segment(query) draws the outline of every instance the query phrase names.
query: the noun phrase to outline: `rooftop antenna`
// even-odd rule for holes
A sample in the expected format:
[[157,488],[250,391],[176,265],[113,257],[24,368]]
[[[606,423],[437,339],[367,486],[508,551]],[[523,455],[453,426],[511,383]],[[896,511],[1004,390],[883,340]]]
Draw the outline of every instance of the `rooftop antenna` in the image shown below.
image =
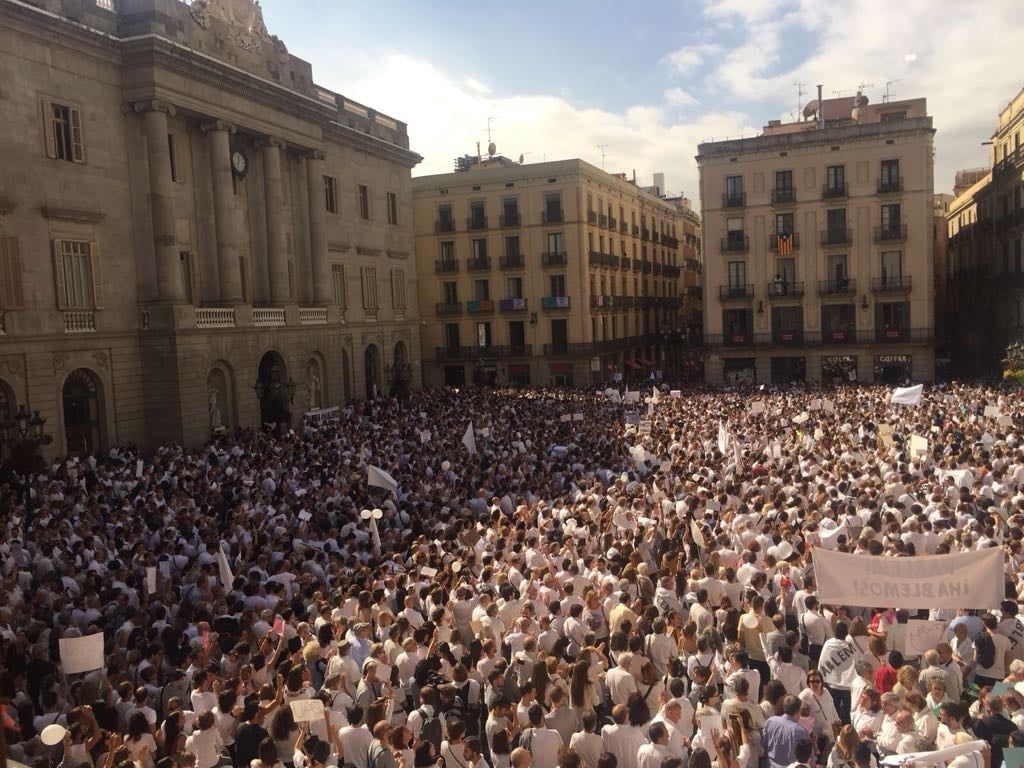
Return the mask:
[[836,90],[834,88],[833,93],[837,98],[841,98],[844,94],[850,91],[852,89],[848,89]]
[[596,147],[601,151],[602,163],[602,171],[606,170],[605,169],[605,161],[607,144],[600,144]]
[[866,88],[874,87],[874,83],[868,83],[860,82],[857,87],[859,93],[863,93]]
[[891,99],[894,94],[891,87],[894,84],[902,81],[902,78],[898,78],[886,82],[886,90],[882,100],[884,103],[888,103]]
[[798,101],[796,113],[800,114],[802,110],[802,97],[806,92],[804,89],[804,83],[800,82],[794,82],[793,85],[797,87],[798,93]]
[[498,118],[489,116],[487,120],[488,148],[488,153],[489,157],[493,157],[496,152],[496,144],[492,141],[491,128],[491,122]]

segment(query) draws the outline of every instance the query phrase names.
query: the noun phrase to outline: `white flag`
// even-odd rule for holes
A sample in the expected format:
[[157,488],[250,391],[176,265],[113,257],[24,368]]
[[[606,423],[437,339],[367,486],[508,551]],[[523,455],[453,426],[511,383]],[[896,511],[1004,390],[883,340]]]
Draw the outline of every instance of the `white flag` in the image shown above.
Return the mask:
[[655,387],[652,388],[652,401],[655,403],[659,402],[660,398],[660,393],[656,385]]
[[226,589],[230,589],[234,581],[234,577],[223,548],[224,544],[222,542],[217,551],[217,558],[220,580]]
[[720,452],[724,455],[726,452],[728,445],[728,434],[721,421],[718,430],[718,447]]
[[470,422],[462,438],[462,442],[471,455],[476,455],[477,451],[473,426],[472,422]]
[[367,485],[370,486],[383,488],[397,495],[398,487],[397,481],[386,471],[370,464],[367,471]]
[[899,404],[912,406],[917,405],[921,398],[923,393],[923,383],[915,386],[903,388],[895,388],[892,394],[891,401],[892,404]]

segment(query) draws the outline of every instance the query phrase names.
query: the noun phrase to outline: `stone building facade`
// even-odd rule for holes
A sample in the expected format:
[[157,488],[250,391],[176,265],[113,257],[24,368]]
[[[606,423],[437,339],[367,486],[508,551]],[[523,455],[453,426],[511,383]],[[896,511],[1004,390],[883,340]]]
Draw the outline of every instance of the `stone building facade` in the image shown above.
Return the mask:
[[406,125],[315,84],[311,67],[266,31],[258,1],[246,0],[0,0],[0,198],[0,422],[23,404],[45,417],[53,454],[94,452],[115,444],[201,443],[212,431],[283,420],[399,387],[414,386],[419,374],[419,337],[412,230],[411,169],[421,158],[409,149]]
[[685,332],[681,294],[683,268],[697,269],[695,243],[685,243],[690,259],[679,258],[683,220],[695,231],[696,215],[679,200],[669,201],[643,190],[622,175],[609,174],[579,159],[526,164],[500,156],[466,159],[460,171],[414,179],[415,245],[423,339],[424,383],[429,386],[459,386],[470,384],[586,386],[621,378],[646,380],[657,369],[674,378],[681,364]]
[[934,272],[933,127],[923,98],[870,105],[861,94],[856,97],[823,100],[807,106],[814,119],[784,124],[774,120],[755,138],[703,143],[698,149],[704,235],[704,331],[707,347],[706,380],[713,384],[786,383],[800,381],[832,383],[930,381],[934,378]]

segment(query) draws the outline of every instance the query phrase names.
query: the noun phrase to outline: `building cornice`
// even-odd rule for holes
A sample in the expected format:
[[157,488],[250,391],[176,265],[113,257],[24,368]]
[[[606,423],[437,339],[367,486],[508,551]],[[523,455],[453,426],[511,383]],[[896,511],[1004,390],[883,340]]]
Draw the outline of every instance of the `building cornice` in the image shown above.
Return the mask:
[[332,120],[324,128],[325,139],[335,138],[341,143],[350,145],[374,155],[396,162],[410,169],[422,162],[423,157],[417,153],[373,136],[349,127]]

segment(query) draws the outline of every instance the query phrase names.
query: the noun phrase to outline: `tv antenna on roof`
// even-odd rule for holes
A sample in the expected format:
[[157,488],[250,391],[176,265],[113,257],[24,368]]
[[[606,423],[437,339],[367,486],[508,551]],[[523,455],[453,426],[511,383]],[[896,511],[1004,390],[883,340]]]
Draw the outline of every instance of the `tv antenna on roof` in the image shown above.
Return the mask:
[[793,85],[797,87],[798,93],[798,101],[796,113],[800,114],[802,110],[802,97],[806,92],[804,89],[804,83],[800,82],[794,82]]
[[903,78],[898,78],[886,82],[886,89],[882,99],[883,103],[888,103],[891,99],[894,94],[891,87],[894,84],[900,82]]
[[602,165],[602,171],[606,170],[605,169],[605,161],[607,144],[600,144],[596,147],[601,151]]
[[833,89],[833,93],[837,98],[841,98],[844,94],[850,91],[852,89],[843,89],[839,90]]
[[868,83],[860,82],[857,87],[858,92],[862,93],[867,88],[874,87],[874,83]]
[[492,139],[492,133],[491,124],[493,120],[497,119],[496,117],[488,116],[487,119],[488,151],[489,156],[492,157],[496,154],[496,146]]

